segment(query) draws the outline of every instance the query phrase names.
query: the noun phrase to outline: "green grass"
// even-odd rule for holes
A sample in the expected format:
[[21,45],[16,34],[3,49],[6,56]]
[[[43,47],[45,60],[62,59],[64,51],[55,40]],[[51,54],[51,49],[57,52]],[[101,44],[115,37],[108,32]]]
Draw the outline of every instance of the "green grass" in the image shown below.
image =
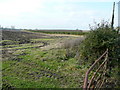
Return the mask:
[[10,85],[11,86],[18,88],[46,88],[44,87],[51,88],[57,88],[64,87],[62,88],[69,87],[82,87],[82,81],[80,84],[80,80],[83,81],[82,75],[84,74],[85,70],[86,69],[82,69],[82,70],[76,67],[77,65],[77,60],[73,59],[75,58],[70,58],[68,59],[66,58],[64,52],[65,54],[65,49],[56,49],[43,51],[39,49],[27,49],[23,51],[18,51],[14,52],[14,56],[15,55],[23,53],[25,53],[28,55],[24,55],[18,56],[18,58],[22,58],[22,60],[18,62],[19,61],[10,60],[10,59],[7,61],[3,61],[3,65],[2,65],[4,70],[3,73],[3,78],[4,82],[2,83],[6,84],[6,83]]
[[[2,48],[13,49],[19,49],[30,48],[40,46],[44,44],[42,43],[40,43],[43,42],[50,42],[56,39],[43,38],[39,38],[41,39],[31,39],[31,43],[23,44],[11,44],[13,45],[9,44],[11,45],[0,46],[0,48],[4,47]],[[1,42],[7,42],[7,43],[12,40],[4,40]],[[15,42],[15,41],[14,40],[14,42]],[[16,40],[16,42],[17,42],[17,41]],[[40,42],[39,41],[40,41],[42,41]]]
[[[53,87],[54,88],[58,86],[58,84],[54,82],[58,81],[54,79],[50,79],[46,77],[43,77],[42,79],[35,82],[28,80],[25,79],[25,81],[23,78],[19,78],[14,76],[13,77],[9,76],[5,76],[7,77],[2,78],[8,80],[10,82],[10,86],[13,86],[19,88],[47,88],[45,87],[49,88]],[[48,81],[46,83],[42,83],[45,81]]]
[[8,45],[17,44],[20,42],[18,41],[6,40],[2,40],[1,39],[0,44],[4,44]]
[[0,43],[4,42],[8,42],[12,40],[1,40]]

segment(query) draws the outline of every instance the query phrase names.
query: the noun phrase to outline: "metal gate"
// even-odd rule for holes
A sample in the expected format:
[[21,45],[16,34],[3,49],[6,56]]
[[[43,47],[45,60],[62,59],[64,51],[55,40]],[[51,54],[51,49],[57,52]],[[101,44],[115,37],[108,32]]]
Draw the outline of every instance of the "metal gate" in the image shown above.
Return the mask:
[[84,81],[83,90],[95,89],[93,90],[97,89],[97,90],[101,88],[102,88],[103,85],[106,80],[106,75],[105,77],[107,70],[108,56],[108,49],[96,60],[88,70],[86,73]]

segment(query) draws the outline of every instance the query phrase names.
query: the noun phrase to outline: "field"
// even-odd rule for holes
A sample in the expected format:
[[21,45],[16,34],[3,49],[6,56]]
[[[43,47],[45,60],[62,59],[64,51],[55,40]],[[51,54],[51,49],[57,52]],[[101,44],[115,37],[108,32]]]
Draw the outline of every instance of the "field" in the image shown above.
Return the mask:
[[81,30],[29,30],[27,31],[36,32],[44,33],[51,34],[63,34],[76,35],[84,35],[88,33],[87,31],[85,32]]
[[0,45],[2,53],[2,74],[3,88],[7,89],[14,88],[82,88],[83,84],[83,81],[85,73],[88,68],[87,66],[81,66],[78,64],[78,60],[77,60],[73,57],[67,57],[66,52],[67,48],[66,50],[65,45],[69,44],[71,46],[73,41],[77,43],[80,41],[84,40],[84,36],[82,35],[64,35],[60,33],[58,34],[60,35],[54,34],[47,34],[36,31],[30,32],[32,31],[10,31],[4,30],[6,31],[2,31],[2,40],[0,43]]

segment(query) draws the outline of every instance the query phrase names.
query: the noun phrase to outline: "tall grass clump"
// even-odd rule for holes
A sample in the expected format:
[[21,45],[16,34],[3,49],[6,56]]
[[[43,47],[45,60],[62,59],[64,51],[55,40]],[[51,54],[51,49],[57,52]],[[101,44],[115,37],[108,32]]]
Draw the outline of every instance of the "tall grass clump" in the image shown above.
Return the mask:
[[70,57],[74,58],[74,57],[79,55],[79,51],[78,50],[79,46],[85,38],[86,37],[82,37],[75,39],[66,41],[63,46],[64,46],[64,48],[66,51],[65,55],[67,59],[68,58],[72,58]]

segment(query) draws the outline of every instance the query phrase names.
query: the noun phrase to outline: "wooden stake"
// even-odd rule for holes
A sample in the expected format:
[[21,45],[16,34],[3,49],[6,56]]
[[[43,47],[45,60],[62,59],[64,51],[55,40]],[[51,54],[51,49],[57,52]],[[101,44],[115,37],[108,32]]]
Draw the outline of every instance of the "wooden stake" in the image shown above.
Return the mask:
[[112,18],[111,27],[113,31],[114,21],[114,17],[115,5],[115,1],[113,4],[113,9]]

